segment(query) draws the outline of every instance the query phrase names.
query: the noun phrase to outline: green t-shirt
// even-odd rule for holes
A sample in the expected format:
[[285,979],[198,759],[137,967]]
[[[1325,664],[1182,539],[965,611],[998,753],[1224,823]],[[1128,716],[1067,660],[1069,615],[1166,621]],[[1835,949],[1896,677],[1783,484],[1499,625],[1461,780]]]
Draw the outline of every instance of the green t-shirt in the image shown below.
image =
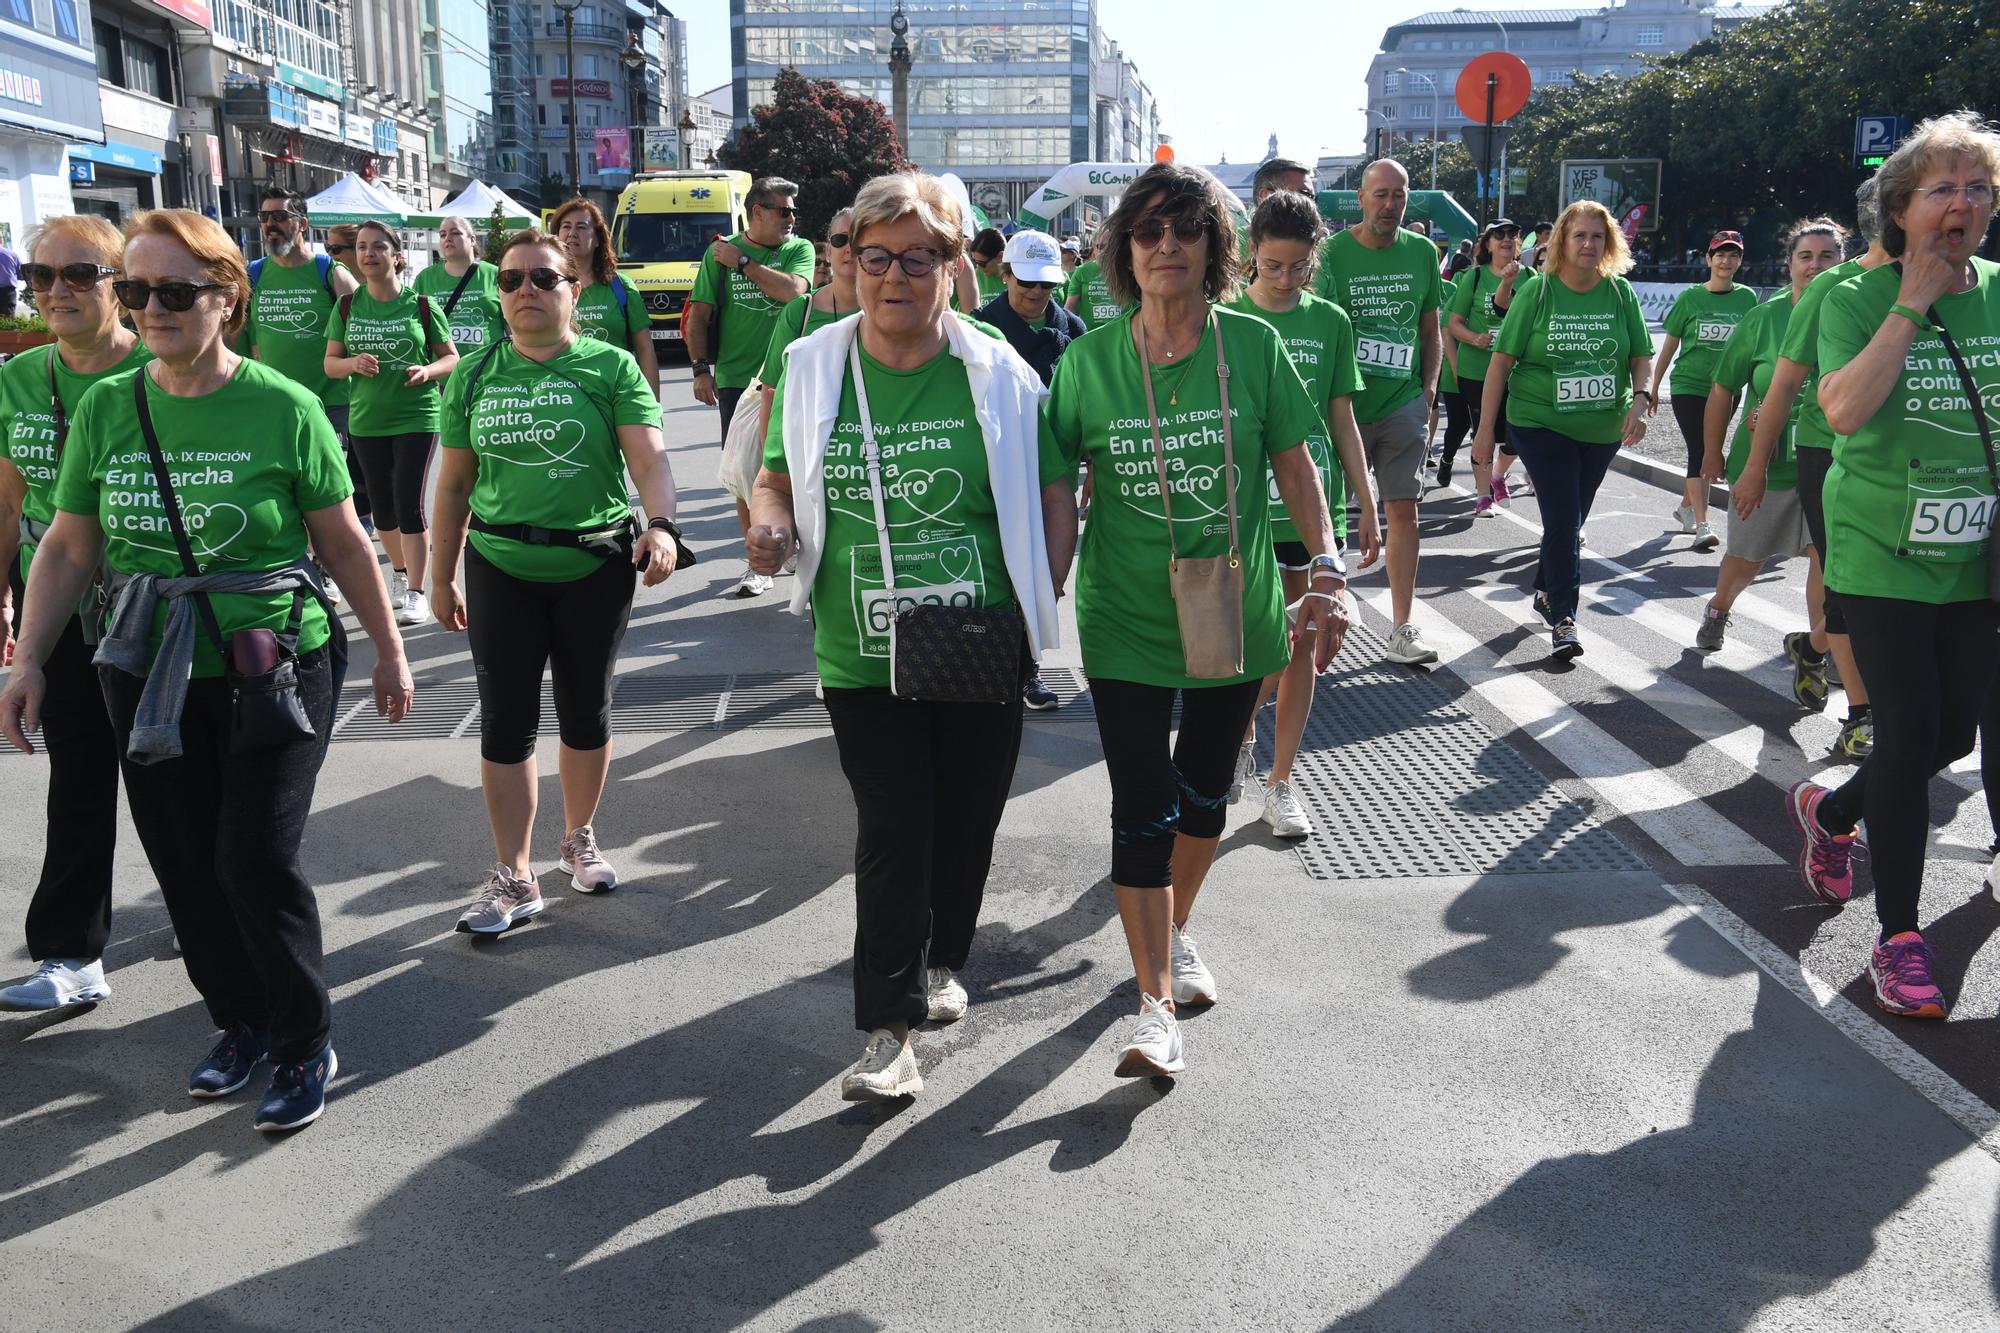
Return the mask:
[[[1449,312],[1461,316],[1472,332],[1478,334],[1499,331],[1504,315],[1495,308],[1495,299],[1500,291],[1501,281],[1482,265],[1467,270],[1454,281],[1449,297]],[[1490,364],[1491,350],[1460,341],[1457,345],[1458,376],[1461,381],[1483,382]],[[1524,269],[1517,277],[1517,284],[1528,275]],[[1448,331],[1442,331],[1444,337],[1451,337]]]
[[[55,485],[56,508],[96,518],[106,533],[105,559],[113,572],[180,577],[183,571],[138,420],[132,385],[134,376],[145,378],[148,404],[198,567],[204,572],[266,572],[282,569],[304,558],[308,535],[303,515],[340,503],[353,493],[341,445],[318,399],[298,383],[260,362],[244,359],[227,385],[197,398],[174,397],[155,386],[143,367],[103,379],[81,395]],[[294,600],[289,592],[261,595],[218,593],[210,597],[221,635],[254,628],[283,631]],[[311,652],[329,639],[327,616],[317,597],[305,598],[299,652]],[[195,638],[193,675],[221,676],[223,664],[205,631]],[[156,610],[150,650],[156,653],[170,603],[162,597]]]
[[323,282],[316,261],[309,257],[302,266],[286,267],[268,258],[259,265],[250,305],[238,343],[244,355],[252,355],[307,388],[329,407],[349,403],[350,381],[330,378],[325,371],[326,330],[336,302],[329,290],[332,274],[341,268],[334,262]]
[[[1954,366],[1935,331],[1918,331],[1898,381],[1874,416],[1856,433],[1837,438],[1823,497],[1829,533],[1825,582],[1837,592],[1938,604],[1984,599],[1989,591],[1984,554],[1995,503],[1981,436]],[[1986,404],[2000,403],[2000,264],[1974,257],[1975,288],[1938,298],[1930,317],[1950,331]],[[1826,298],[1822,310],[1818,364],[1822,375],[1834,374],[1859,355],[1880,329],[1899,293],[1901,276],[1887,264],[1845,280]]]
[[[946,348],[921,367],[895,371],[858,351],[877,445],[898,606],[933,604],[966,607],[1004,606],[1015,600],[1002,547],[986,452],[965,366]],[[889,625],[893,615],[883,573],[857,395],[850,374],[844,378],[840,408],[825,453],[826,537],[811,591],[815,655],[823,684],[839,688],[886,687],[889,683]],[[787,471],[781,432],[783,385],[777,388],[764,463],[773,472]]]
[[819,328],[855,313],[853,309],[837,313],[820,310],[811,305],[814,293],[796,299],[785,306],[773,326],[766,354],[758,377],[763,385],[774,387],[780,382],[784,369],[784,353],[793,342]]
[[622,274],[615,274],[614,283],[626,292],[625,306],[620,308],[616,292],[611,284],[595,283],[578,288],[576,307],[577,319],[582,337],[608,344],[631,356],[631,339],[643,331],[649,331],[650,321],[641,293],[629,278]]
[[[1180,688],[1225,683],[1187,676],[1169,575],[1170,552],[1139,359],[1131,337],[1129,315],[1071,344],[1060,360],[1043,406],[1041,475],[1044,483],[1075,474],[1086,457],[1097,480],[1077,578],[1075,609],[1087,675]],[[1239,547],[1244,564],[1244,681],[1281,669],[1288,657],[1281,588],[1272,547],[1269,505],[1249,502],[1269,493],[1269,455],[1297,446],[1325,428],[1276,331],[1266,321],[1223,308],[1217,314],[1229,370],[1233,446],[1237,478]],[[1164,450],[1173,484],[1174,537],[1181,557],[1206,558],[1228,554],[1227,492],[1213,331],[1205,331],[1197,346],[1183,358],[1152,367]]]
[[436,309],[446,317],[450,338],[462,359],[474,355],[490,343],[507,336],[498,301],[497,266],[483,261],[476,261],[456,304],[447,311],[447,304],[460,281],[441,263],[431,265],[419,273],[413,285],[415,291],[430,297]]
[[1113,300],[1103,277],[1101,267],[1096,260],[1086,260],[1071,274],[1067,290],[1079,298],[1075,312],[1082,319],[1088,330],[1119,319],[1126,311]]
[[[0,369],[0,455],[7,459],[26,482],[21,511],[43,526],[53,521],[55,509],[54,494],[58,463],[56,414],[50,398],[48,367],[54,357],[56,390],[65,419],[72,424],[83,392],[102,379],[129,371],[153,359],[142,343],[136,343],[126,357],[110,369],[86,375],[69,370],[53,344],[14,355]],[[23,542],[19,561],[24,578],[30,569],[34,544]]]
[[1833,448],[1835,437],[1818,402],[1820,316],[1824,301],[1829,293],[1849,278],[1866,271],[1859,257],[1842,263],[1816,276],[1808,285],[1793,312],[1780,353],[1784,358],[1811,368],[1798,394],[1800,410],[1795,414],[1793,440],[1795,448]]
[[1622,276],[1600,281],[1586,293],[1577,293],[1561,281],[1536,274],[1519,281],[1493,351],[1518,358],[1508,378],[1507,420],[1514,425],[1551,430],[1583,443],[1618,444],[1633,397],[1629,366],[1632,356],[1650,353],[1651,339],[1637,296]]
[[[1292,310],[1281,313],[1265,312],[1247,293],[1227,307],[1262,319],[1276,329],[1321,421],[1306,443],[1321,478],[1336,535],[1343,538],[1347,535],[1346,478],[1331,444],[1330,405],[1336,398],[1361,393],[1364,384],[1354,358],[1354,339],[1351,322],[1337,305],[1304,292]],[[1284,504],[1273,474],[1269,492],[1273,541],[1289,542],[1301,540]]]
[[1682,341],[1670,373],[1669,388],[1671,395],[1706,397],[1715,378],[1714,366],[1735,328],[1759,303],[1755,289],[1734,283],[1727,292],[1716,293],[1701,284],[1682,290],[1671,305],[1663,324],[1665,333]]
[[[479,472],[469,500],[471,511],[488,523],[583,531],[617,524],[630,513],[624,461],[614,426],[661,424],[658,403],[633,358],[622,349],[580,336],[569,349],[546,362],[531,361],[508,344],[497,348],[481,372],[478,358],[464,358],[445,386],[441,442],[445,447],[473,449]],[[475,531],[467,539],[491,564],[513,577],[538,582],[572,581],[600,568],[602,559],[579,549],[534,545]],[[475,398],[467,415],[468,392]]]
[[350,319],[336,306],[326,328],[325,343],[341,342],[348,357],[371,354],[378,358],[378,373],[372,377],[352,374],[349,430],[354,435],[379,436],[438,431],[439,412],[437,387],[434,382],[411,387],[404,384],[405,369],[432,361],[430,347],[450,341],[441,305],[432,302],[426,322],[417,292],[405,289],[389,302],[378,301],[363,288],[352,295]]
[[1002,294],[1007,290],[1004,276],[999,274],[988,274],[975,268],[975,276],[981,305],[995,295]]
[[[720,388],[745,388],[764,362],[775,322],[788,302],[774,300],[742,273],[722,267],[709,247],[702,257],[688,300],[713,306],[720,331],[720,345],[711,344],[716,384]],[[771,269],[812,280],[816,253],[811,242],[795,235],[771,250],[757,246],[739,233],[729,240],[753,261]]]
[[[1742,399],[1747,385],[1748,391],[1736,430],[1730,441],[1725,464],[1726,477],[1732,484],[1739,480],[1750,453],[1753,432],[1749,418],[1766,397],[1786,331],[1795,311],[1789,287],[1755,308],[1738,323],[1714,366],[1712,381]],[[1771,491],[1796,487],[1797,466],[1792,439],[1800,405],[1795,398],[1789,420],[1769,463],[1766,484]]]
[[1401,230],[1392,245],[1379,251],[1365,246],[1346,228],[1323,243],[1315,293],[1341,306],[1354,324],[1358,362],[1366,385],[1353,404],[1357,421],[1364,424],[1382,420],[1422,393],[1421,321],[1424,314],[1442,308],[1444,287],[1434,244],[1415,233]]

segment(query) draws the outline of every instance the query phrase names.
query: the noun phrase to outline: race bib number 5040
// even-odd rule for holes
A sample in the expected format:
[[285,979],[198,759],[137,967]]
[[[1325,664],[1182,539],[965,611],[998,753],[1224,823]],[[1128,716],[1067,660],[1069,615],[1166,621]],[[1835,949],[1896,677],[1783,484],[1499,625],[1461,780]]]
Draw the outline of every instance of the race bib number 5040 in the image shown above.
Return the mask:
[[1984,553],[1997,501],[1989,490],[1983,467],[1932,466],[1915,470],[1907,487],[1905,535],[1900,553],[1907,557],[1957,563],[1973,560]]

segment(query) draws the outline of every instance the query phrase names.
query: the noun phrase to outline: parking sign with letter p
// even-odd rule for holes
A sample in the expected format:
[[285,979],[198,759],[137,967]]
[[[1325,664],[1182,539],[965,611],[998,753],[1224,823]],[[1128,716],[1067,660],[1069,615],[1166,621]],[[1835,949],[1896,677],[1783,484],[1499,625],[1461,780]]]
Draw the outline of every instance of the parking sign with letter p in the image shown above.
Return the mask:
[[1857,168],[1879,166],[1908,133],[1908,121],[1906,117],[1891,115],[1857,116],[1853,160]]

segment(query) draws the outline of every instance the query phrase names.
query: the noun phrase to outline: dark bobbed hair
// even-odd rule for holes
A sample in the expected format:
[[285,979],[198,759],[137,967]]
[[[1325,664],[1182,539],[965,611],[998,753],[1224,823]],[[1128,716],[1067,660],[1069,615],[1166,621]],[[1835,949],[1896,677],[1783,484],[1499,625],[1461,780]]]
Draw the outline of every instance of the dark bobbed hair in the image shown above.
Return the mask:
[[1171,219],[1192,213],[1207,222],[1209,250],[1203,283],[1205,298],[1212,303],[1233,299],[1239,282],[1241,262],[1226,188],[1209,172],[1199,167],[1170,162],[1152,165],[1128,186],[1114,212],[1105,220],[1100,233],[1102,275],[1112,299],[1120,305],[1135,305],[1142,299],[1133,271],[1130,231],[1143,215],[1157,212]]
[[[589,281],[609,285],[616,281],[617,271],[608,224],[596,204],[585,198],[573,198],[564,202],[549,219],[550,234],[559,233],[561,225],[566,216],[580,211],[585,212],[590,220],[596,240]],[[585,274],[573,275],[583,281]]]

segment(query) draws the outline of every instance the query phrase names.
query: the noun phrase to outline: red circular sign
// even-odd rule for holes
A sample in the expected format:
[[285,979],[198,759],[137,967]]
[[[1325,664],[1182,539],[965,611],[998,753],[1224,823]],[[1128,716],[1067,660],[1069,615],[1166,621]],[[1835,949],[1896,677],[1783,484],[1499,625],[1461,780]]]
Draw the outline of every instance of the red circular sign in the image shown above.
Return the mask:
[[1460,73],[1455,86],[1455,101],[1460,110],[1473,122],[1483,124],[1488,120],[1488,75],[1495,76],[1491,117],[1495,123],[1507,120],[1519,113],[1528,101],[1532,88],[1530,68],[1518,57],[1508,52],[1488,52],[1471,60]]

